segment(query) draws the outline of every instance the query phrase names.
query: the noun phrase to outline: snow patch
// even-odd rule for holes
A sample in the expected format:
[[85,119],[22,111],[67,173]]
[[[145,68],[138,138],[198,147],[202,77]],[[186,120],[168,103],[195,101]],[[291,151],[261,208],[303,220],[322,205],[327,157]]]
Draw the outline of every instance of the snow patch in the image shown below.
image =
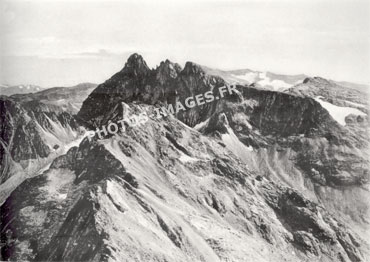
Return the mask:
[[46,202],[51,200],[56,201],[61,201],[67,198],[68,189],[70,184],[72,184],[75,178],[74,172],[66,169],[51,169],[46,175],[47,182],[39,189],[44,192],[45,192],[47,196],[45,198]]
[[[242,75],[231,74],[232,77],[243,80],[249,83],[256,83],[262,87],[271,87],[275,90],[280,90],[282,91],[289,88],[293,86],[293,85],[281,80],[275,79],[271,79],[271,78],[267,76],[267,72],[247,72],[246,74]],[[298,81],[296,82],[300,82],[302,81]]]
[[63,194],[59,194],[58,196],[58,199],[63,200],[67,198],[67,193]]
[[181,156],[179,158],[180,161],[183,162],[192,162],[199,161],[199,159],[191,157],[181,152]]
[[204,127],[208,125],[210,118],[206,119],[208,120],[199,123],[193,127],[194,129],[198,131],[202,129]]
[[222,133],[221,139],[228,149],[241,159],[244,160],[248,158],[248,154],[253,151],[253,147],[251,146],[247,146],[241,142],[230,127],[227,127],[227,132],[229,133],[223,134]]
[[125,197],[123,193],[122,195],[122,189],[117,182],[110,180],[108,180],[106,186],[107,186],[106,189],[107,193],[111,198],[111,199],[116,206],[119,206],[121,211],[125,210],[127,211],[128,209],[127,205],[125,203]]
[[260,85],[264,87],[269,86],[270,86],[275,90],[283,89],[282,90],[292,87],[294,85],[285,82],[281,80],[277,80],[277,79],[272,80],[267,76],[266,72],[261,72],[260,74],[259,72],[259,77],[261,80],[257,82]]
[[366,114],[359,110],[354,108],[348,107],[343,107],[337,106],[323,100],[321,96],[319,96],[315,98],[316,101],[320,103],[322,107],[326,109],[335,121],[337,121],[340,125],[344,126],[346,125],[345,118],[349,115],[351,114],[356,115],[365,115],[366,117]]
[[231,74],[231,76],[232,76],[239,79],[247,81],[248,83],[252,83],[256,81],[258,74],[257,72],[247,72],[247,73],[243,75],[239,75]]
[[[236,113],[233,117],[234,121],[239,125],[245,125],[249,130],[253,129],[252,125],[249,122],[249,118],[243,113]],[[237,129],[237,131],[241,131],[239,130]]]

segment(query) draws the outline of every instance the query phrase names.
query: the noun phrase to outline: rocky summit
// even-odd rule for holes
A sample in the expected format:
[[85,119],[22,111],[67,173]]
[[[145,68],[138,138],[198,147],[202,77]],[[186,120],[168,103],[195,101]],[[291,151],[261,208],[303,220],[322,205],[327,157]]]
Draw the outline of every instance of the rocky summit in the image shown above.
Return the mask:
[[210,92],[216,97],[220,96],[220,87],[230,84],[230,78],[225,79],[226,73],[188,62],[183,67],[166,59],[152,70],[140,55],[134,54],[129,57],[123,69],[101,84],[90,89],[76,88],[73,96],[66,95],[62,97],[71,107],[59,102],[60,90],[45,90],[38,93],[0,98],[1,151],[1,256],[4,261],[252,261],[369,261],[369,135],[368,112],[369,105],[363,91],[340,85],[336,82],[316,77],[306,77],[302,82],[277,90],[262,88],[256,83],[236,82],[234,93],[204,104],[158,118],[149,116],[146,122],[135,126],[124,123],[125,129],[101,138],[88,136],[86,130],[95,130],[120,119],[123,111],[128,117],[185,101],[189,97]]

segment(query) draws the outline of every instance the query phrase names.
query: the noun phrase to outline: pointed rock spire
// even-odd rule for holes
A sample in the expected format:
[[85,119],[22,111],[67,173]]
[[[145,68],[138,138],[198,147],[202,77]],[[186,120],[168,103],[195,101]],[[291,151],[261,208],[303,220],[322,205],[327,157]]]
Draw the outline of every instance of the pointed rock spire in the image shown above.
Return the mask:
[[126,73],[132,73],[136,76],[144,76],[150,73],[150,69],[147,65],[145,61],[142,56],[136,53],[133,53],[128,59],[124,67],[121,72]]
[[182,73],[187,75],[192,74],[199,74],[204,75],[205,73],[205,72],[201,66],[195,63],[191,62],[186,62],[184,69],[182,72]]
[[156,72],[156,79],[162,84],[169,80],[170,79],[175,79],[181,71],[181,67],[179,64],[175,63],[172,62],[167,59],[167,60],[161,62],[159,66],[157,67]]

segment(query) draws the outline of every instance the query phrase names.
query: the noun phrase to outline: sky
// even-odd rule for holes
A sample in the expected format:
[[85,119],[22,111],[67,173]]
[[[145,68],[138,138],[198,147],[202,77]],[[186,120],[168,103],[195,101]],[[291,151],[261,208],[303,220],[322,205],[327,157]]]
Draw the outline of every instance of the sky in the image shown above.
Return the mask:
[[154,68],[163,60],[168,59],[181,65],[189,61],[215,68],[227,70],[248,68],[255,70],[286,74],[306,74],[312,76],[321,76],[335,80],[370,84],[370,1],[366,0],[210,0],[158,0],[154,1],[136,0],[109,1],[43,0],[24,1],[14,0],[2,0],[0,6],[0,84],[14,85],[21,84],[33,84],[45,87],[74,85],[83,82],[101,83],[123,67],[129,55],[136,52],[142,55],[150,67]]

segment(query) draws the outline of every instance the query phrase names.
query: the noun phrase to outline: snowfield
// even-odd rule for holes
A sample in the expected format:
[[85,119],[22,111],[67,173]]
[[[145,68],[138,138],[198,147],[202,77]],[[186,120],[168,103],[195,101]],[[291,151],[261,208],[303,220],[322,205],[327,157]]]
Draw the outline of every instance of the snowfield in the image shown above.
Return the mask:
[[231,76],[236,78],[244,80],[250,83],[251,83],[255,82],[258,76],[258,73],[256,72],[249,72],[243,75],[239,75],[231,74]]
[[319,96],[315,98],[316,101],[320,103],[322,107],[323,107],[327,110],[334,120],[338,122],[340,125],[344,126],[346,125],[345,118],[349,115],[353,114],[354,115],[361,115],[365,116],[367,115],[363,112],[357,109],[349,107],[343,107],[337,106],[323,100],[321,96]]
[[267,76],[267,72],[247,72],[247,73],[243,75],[239,75],[231,74],[231,76],[248,82],[249,84],[254,83],[256,83],[262,87],[270,87],[274,90],[277,90],[282,91],[289,88],[293,86],[293,85],[286,82],[282,80],[276,79],[271,79],[271,78]]

